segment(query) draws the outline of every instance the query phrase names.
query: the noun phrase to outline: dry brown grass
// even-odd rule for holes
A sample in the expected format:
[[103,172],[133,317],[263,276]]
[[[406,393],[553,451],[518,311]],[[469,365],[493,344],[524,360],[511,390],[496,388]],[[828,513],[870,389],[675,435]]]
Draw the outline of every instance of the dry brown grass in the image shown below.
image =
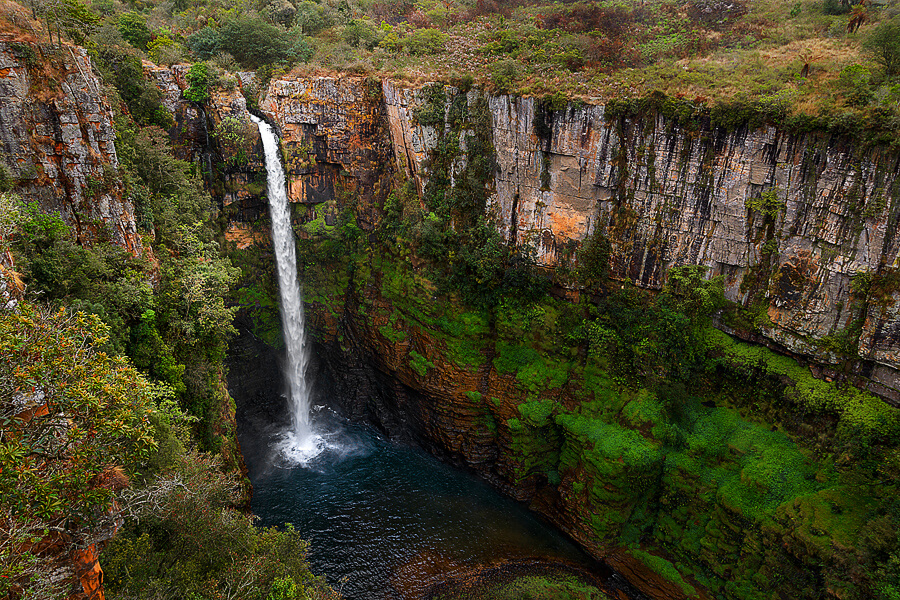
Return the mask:
[[42,23],[32,19],[30,11],[18,4],[9,0],[0,0],[0,34],[6,40],[36,43],[45,36],[44,29]]
[[851,39],[814,38],[801,40],[796,40],[784,45],[760,51],[760,55],[768,65],[776,67],[784,67],[808,56],[811,60],[811,67],[827,65],[842,65],[842,67],[865,59],[857,43]]

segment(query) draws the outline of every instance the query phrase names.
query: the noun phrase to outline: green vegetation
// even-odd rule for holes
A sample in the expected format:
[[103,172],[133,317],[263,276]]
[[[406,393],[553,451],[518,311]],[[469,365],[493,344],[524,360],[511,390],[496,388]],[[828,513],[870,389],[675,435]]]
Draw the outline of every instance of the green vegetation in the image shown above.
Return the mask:
[[[898,434],[897,410],[867,392],[818,380],[794,361],[763,348],[740,343],[711,327],[711,315],[724,307],[722,278],[707,279],[705,268],[692,266],[670,270],[663,292],[655,297],[617,282],[612,290],[598,271],[581,277],[604,291],[599,300],[572,304],[541,295],[526,303],[502,294],[496,304],[467,305],[462,296],[442,290],[409,264],[427,265],[401,237],[400,243],[372,255],[360,255],[353,272],[381,280],[380,288],[355,288],[362,304],[380,298],[391,302],[390,320],[403,321],[404,329],[437,341],[427,357],[412,350],[407,360],[418,377],[429,377],[431,369],[453,364],[473,374],[484,362],[463,363],[454,358],[460,347],[480,347],[479,355],[492,357],[493,374],[511,396],[487,402],[481,392],[464,391],[465,401],[482,412],[472,423],[497,437],[510,436],[514,482],[553,488],[586,524],[592,540],[604,547],[626,547],[631,555],[690,596],[699,585],[724,598],[766,598],[779,589],[800,598],[816,598],[824,581],[850,598],[869,598],[900,580],[890,565],[898,547],[892,471]],[[380,227],[395,232],[409,212],[398,190]],[[437,314],[447,313],[479,326],[450,328]],[[453,99],[431,92],[449,117]],[[428,120],[442,111],[426,105],[417,118]],[[441,277],[440,254],[428,276]],[[847,563],[847,548],[857,548],[857,562]],[[503,412],[511,399],[519,405],[513,414]],[[772,192],[772,212],[778,215],[778,197]],[[594,247],[602,257],[602,239]],[[434,310],[436,292],[441,310]]]
[[745,203],[748,210],[757,212],[765,218],[772,220],[776,219],[780,213],[784,211],[786,205],[785,201],[779,198],[780,193],[778,187],[761,193],[760,196],[749,198]]
[[0,434],[0,503],[0,531],[5,541],[0,547],[0,594],[14,593],[19,586],[30,586],[38,597],[56,597],[63,592],[50,581],[51,565],[40,559],[36,544],[52,529],[70,537],[59,542],[70,551],[89,533],[109,525],[114,518],[109,513],[114,499],[115,481],[143,465],[158,446],[151,418],[159,411],[153,399],[157,394],[150,382],[120,357],[112,357],[99,350],[108,338],[109,328],[96,317],[21,303],[16,312],[4,311],[0,315]]
[[338,597],[324,582],[311,574],[305,560],[306,544],[292,527],[257,529],[253,524],[253,517],[237,510],[239,482],[222,471],[221,461],[189,453],[180,457],[172,470],[153,484],[130,495],[134,517],[109,545],[103,554],[105,587],[112,596],[148,598],[175,595],[196,598],[217,598],[238,592],[241,598],[261,600],[332,600]]
[[183,94],[184,98],[192,102],[203,103],[209,100],[209,87],[210,78],[209,69],[206,63],[200,62],[192,65],[185,77],[189,85],[188,89],[184,90]]
[[891,20],[880,23],[866,40],[866,45],[870,50],[876,63],[883,69],[885,77],[892,78],[900,74],[900,18],[895,17]]
[[[177,34],[156,29],[147,39],[147,19],[136,11],[97,28],[91,53],[102,76],[114,112],[118,163],[88,178],[87,194],[120,193],[134,206],[141,240],[132,254],[113,242],[117,234],[100,222],[78,222],[92,233],[88,245],[60,217],[5,192],[0,197],[0,245],[7,254],[2,272],[6,290],[25,293],[14,309],[0,310],[0,421],[0,489],[5,497],[0,502],[0,596],[56,599],[69,594],[50,579],[47,549],[67,556],[72,549],[89,547],[101,533],[119,532],[102,554],[108,597],[129,598],[171,597],[210,598],[332,598],[334,593],[310,574],[304,558],[305,545],[294,531],[258,530],[238,507],[246,504],[246,482],[237,475],[240,461],[233,429],[233,404],[224,384],[224,358],[236,308],[230,298],[241,272],[222,254],[214,205],[194,164],[175,158],[166,129],[173,124],[156,87],[144,78],[140,53],[181,52]],[[188,72],[188,100],[206,102],[215,72],[212,64],[195,63]],[[217,129],[216,141],[242,161],[244,124],[227,121]],[[245,298],[263,305],[271,298],[268,289],[248,289]]]
[[410,367],[421,377],[425,377],[429,368],[434,368],[434,363],[428,361],[426,357],[415,351],[410,351]]
[[500,577],[498,582],[489,581],[459,586],[463,589],[442,592],[435,596],[435,600],[607,600],[608,597],[597,588],[574,575],[560,574],[551,574],[547,575],[531,575],[516,577]]

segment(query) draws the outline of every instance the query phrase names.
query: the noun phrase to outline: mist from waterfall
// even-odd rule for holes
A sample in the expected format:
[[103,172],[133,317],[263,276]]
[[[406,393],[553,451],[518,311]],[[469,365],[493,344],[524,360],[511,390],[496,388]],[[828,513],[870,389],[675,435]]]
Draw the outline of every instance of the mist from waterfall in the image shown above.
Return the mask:
[[305,463],[322,451],[326,445],[324,439],[313,431],[310,420],[310,402],[311,388],[307,372],[309,357],[306,344],[303,301],[297,274],[296,252],[283,166],[281,160],[277,136],[270,125],[254,115],[250,115],[251,120],[257,124],[264,148],[273,244],[276,258],[282,328],[286,351],[285,375],[289,396],[291,429],[285,432],[280,450],[283,457],[291,463]]

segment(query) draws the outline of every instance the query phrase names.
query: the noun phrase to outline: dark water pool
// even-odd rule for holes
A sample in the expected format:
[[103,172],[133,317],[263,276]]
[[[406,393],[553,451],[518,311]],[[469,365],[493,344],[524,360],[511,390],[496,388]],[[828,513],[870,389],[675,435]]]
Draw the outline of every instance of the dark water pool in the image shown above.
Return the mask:
[[279,427],[251,418],[239,423],[240,441],[254,489],[252,508],[263,526],[292,523],[310,543],[309,558],[315,572],[325,574],[329,582],[349,600],[415,599],[432,586],[475,569],[531,560],[567,563],[591,569],[591,561],[563,535],[546,525],[521,505],[499,494],[473,475],[448,466],[419,450],[389,441],[368,427],[349,423],[323,410],[317,415],[318,429],[324,431],[330,447],[306,466],[288,464],[278,456]]

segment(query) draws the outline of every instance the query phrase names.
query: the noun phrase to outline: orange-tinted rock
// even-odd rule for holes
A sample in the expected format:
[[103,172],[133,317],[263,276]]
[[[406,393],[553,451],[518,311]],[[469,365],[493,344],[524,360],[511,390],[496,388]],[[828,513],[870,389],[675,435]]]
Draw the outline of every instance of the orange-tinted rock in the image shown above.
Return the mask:
[[74,565],[75,575],[81,586],[81,591],[69,595],[70,600],[104,600],[102,585],[102,570],[99,563],[99,552],[95,543],[86,548],[73,550],[72,555],[72,561]]

